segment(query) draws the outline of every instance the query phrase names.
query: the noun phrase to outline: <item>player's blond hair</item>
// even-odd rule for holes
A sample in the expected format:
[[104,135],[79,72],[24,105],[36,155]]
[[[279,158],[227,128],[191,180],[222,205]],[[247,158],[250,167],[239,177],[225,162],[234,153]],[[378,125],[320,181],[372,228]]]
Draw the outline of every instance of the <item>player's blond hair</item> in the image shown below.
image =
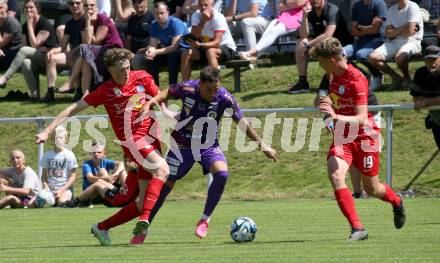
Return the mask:
[[126,49],[120,48],[113,48],[106,51],[103,58],[104,64],[105,67],[108,68],[126,60],[130,60],[129,61],[133,58],[134,54],[130,51]]
[[345,55],[344,49],[343,49],[342,45],[339,40],[333,37],[330,37],[323,40],[316,45],[310,50],[310,54],[314,57],[321,57],[325,58],[334,57],[338,60],[341,60]]

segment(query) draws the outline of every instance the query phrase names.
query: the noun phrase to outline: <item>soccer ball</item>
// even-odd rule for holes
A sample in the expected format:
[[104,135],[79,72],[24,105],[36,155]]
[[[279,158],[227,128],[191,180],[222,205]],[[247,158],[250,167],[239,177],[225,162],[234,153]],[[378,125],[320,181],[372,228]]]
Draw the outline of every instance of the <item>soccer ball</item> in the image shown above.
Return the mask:
[[237,242],[250,242],[254,240],[257,231],[257,227],[255,223],[251,218],[245,217],[239,217],[232,222],[231,227],[230,234],[232,239]]
[[43,189],[39,191],[36,197],[35,203],[38,208],[42,208],[47,205],[48,206],[53,206],[55,203],[55,198],[52,192]]

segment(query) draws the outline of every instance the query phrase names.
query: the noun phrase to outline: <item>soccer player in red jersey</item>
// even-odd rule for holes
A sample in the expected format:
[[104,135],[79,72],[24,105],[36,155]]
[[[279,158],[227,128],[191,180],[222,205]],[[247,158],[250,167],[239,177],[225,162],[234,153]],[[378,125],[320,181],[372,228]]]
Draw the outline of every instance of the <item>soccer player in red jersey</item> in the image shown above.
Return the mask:
[[110,218],[92,227],[92,231],[102,245],[110,245],[111,241],[107,231],[111,228],[127,222],[138,216],[139,220],[133,232],[132,244],[143,244],[149,223],[148,221],[149,215],[157,200],[163,185],[169,175],[169,168],[161,153],[158,131],[160,131],[154,117],[150,115],[138,122],[139,111],[146,101],[158,94],[159,90],[151,76],[144,71],[130,71],[130,60],[133,55],[128,49],[114,49],[107,50],[104,56],[104,63],[112,78],[104,83],[95,91],[69,106],[58,115],[41,133],[37,134],[36,143],[40,143],[46,141],[49,135],[57,125],[61,124],[66,118],[72,116],[90,106],[104,105],[115,133],[122,146],[123,152],[139,165],[139,199],[131,202]]
[[368,88],[368,82],[361,72],[347,63],[341,44],[336,38],[327,38],[312,48],[312,54],[319,59],[319,64],[332,78],[330,85],[329,96],[320,96],[319,110],[333,119],[333,140],[327,158],[328,173],[339,208],[350,223],[352,230],[348,240],[353,241],[368,239],[368,234],[361,222],[356,211],[352,195],[345,183],[345,176],[350,168],[360,170],[362,182],[368,195],[373,196],[390,203],[393,207],[395,227],[399,229],[404,225],[406,217],[401,195],[396,193],[386,184],[380,182],[378,177],[380,144],[379,140],[380,132],[373,119],[373,115],[368,112],[367,104]]

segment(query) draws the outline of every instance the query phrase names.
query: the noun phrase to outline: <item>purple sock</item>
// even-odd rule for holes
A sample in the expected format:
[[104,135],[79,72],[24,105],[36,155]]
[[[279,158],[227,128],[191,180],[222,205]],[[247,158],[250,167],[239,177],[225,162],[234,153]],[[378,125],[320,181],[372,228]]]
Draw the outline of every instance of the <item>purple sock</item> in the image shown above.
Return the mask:
[[162,206],[166,198],[171,191],[172,189],[165,183],[162,188],[159,197],[150,213],[149,218],[149,223],[151,224],[154,218],[159,210]]
[[226,171],[220,171],[213,174],[213,180],[209,188],[208,193],[207,199],[204,210],[204,215],[208,216],[209,217],[210,216],[220,200],[228,177],[228,172]]

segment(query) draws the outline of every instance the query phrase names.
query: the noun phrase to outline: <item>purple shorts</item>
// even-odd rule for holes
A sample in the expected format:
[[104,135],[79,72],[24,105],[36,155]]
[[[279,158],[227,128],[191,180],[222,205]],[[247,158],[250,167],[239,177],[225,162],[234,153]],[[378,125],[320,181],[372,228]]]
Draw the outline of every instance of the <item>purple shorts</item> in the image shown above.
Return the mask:
[[[166,159],[169,166],[170,172],[168,180],[172,181],[176,181],[184,177],[189,171],[197,160],[201,165],[204,171],[208,171],[214,162],[219,161],[227,163],[227,161],[223,152],[218,145],[214,147],[209,147],[208,149],[204,149],[200,150],[200,154],[193,155],[192,149],[188,148],[179,148],[177,151],[177,155],[171,150],[168,153]],[[179,154],[180,152],[180,156],[176,156]]]

